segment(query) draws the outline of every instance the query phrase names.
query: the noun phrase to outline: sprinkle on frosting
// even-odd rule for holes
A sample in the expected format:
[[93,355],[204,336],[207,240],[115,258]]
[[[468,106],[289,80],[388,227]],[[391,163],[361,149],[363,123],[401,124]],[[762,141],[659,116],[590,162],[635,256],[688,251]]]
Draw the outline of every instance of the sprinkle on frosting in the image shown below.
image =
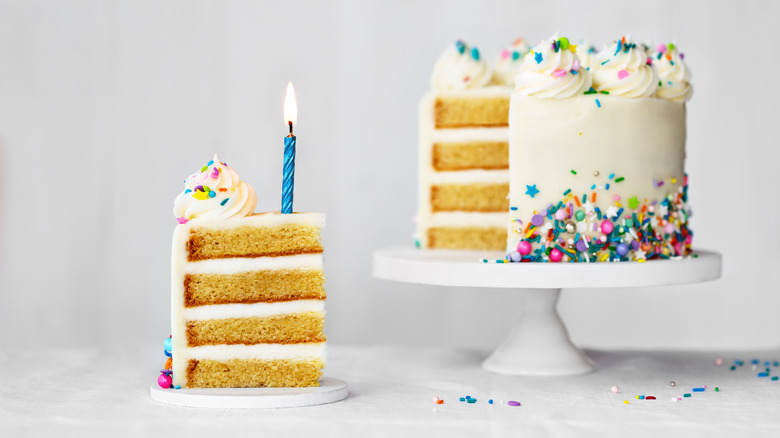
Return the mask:
[[185,190],[178,195],[174,202],[174,215],[177,219],[178,223],[183,224],[195,219],[226,219],[246,216],[254,212],[257,200],[254,189],[248,184],[240,179],[236,171],[220,161],[215,153],[213,160],[201,167],[200,171],[188,177],[185,181]]
[[639,47],[628,38],[624,36],[598,54],[599,66],[592,70],[594,88],[599,91],[606,91],[611,94],[634,98],[654,96],[658,85],[658,73],[653,65],[647,63],[648,57],[644,49]]
[[551,39],[540,42],[523,61],[515,80],[517,92],[523,95],[545,98],[567,98],[587,91],[591,86],[591,77],[587,69],[583,69],[576,53],[576,45],[571,44],[567,38],[555,35]]
[[492,75],[488,64],[483,60],[479,51],[476,47],[469,47],[465,42],[458,40],[455,44],[447,48],[436,62],[431,78],[431,83],[434,90],[439,91],[455,91],[483,87],[488,84]]
[[515,77],[519,71],[519,68],[525,55],[529,53],[530,48],[523,38],[519,38],[514,41],[512,45],[502,50],[499,55],[494,64],[492,83],[499,85],[513,86]]
[[693,91],[690,81],[690,71],[683,60],[683,54],[679,53],[674,43],[669,43],[668,45],[660,44],[657,48],[657,52],[649,59],[655,59],[654,64],[658,72],[659,77],[657,93],[657,97],[678,101],[687,101],[691,98]]

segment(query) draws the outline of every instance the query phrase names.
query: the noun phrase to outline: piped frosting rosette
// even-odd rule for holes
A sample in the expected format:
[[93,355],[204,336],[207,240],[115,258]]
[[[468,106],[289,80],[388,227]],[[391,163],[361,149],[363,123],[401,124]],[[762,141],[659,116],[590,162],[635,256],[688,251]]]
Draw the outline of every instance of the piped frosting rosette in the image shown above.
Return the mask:
[[585,92],[591,87],[592,81],[590,73],[582,67],[576,52],[576,45],[570,44],[568,39],[564,37],[558,38],[557,34],[550,39],[541,42],[525,56],[515,80],[517,92],[523,95],[545,98],[567,98]]
[[524,57],[530,50],[530,46],[521,38],[517,38],[510,47],[503,49],[494,63],[493,72],[492,83],[500,85],[510,86],[514,85],[514,80],[519,71],[519,69]]
[[596,49],[592,44],[587,41],[580,41],[577,47],[577,55],[580,60],[581,65],[589,70],[591,73],[600,66],[599,62],[597,60],[598,51]]
[[672,42],[667,45],[661,44],[657,47],[657,52],[653,57],[654,61],[659,77],[659,85],[657,91],[657,96],[666,99],[678,101],[687,101],[691,98],[693,91],[690,81],[690,71],[683,61],[684,55],[680,54]]
[[622,38],[600,52],[598,58],[600,66],[592,71],[594,88],[599,91],[631,98],[649,97],[654,96],[658,85],[658,74],[656,70],[648,60],[647,53],[626,37]]
[[489,66],[481,57],[479,50],[475,47],[470,47],[464,42],[459,40],[452,46],[448,47],[438,59],[434,67],[431,77],[431,85],[435,91],[454,91],[484,87],[490,81],[492,74]]
[[190,220],[201,219],[227,219],[246,216],[254,212],[257,200],[254,189],[248,184],[240,179],[236,171],[219,160],[216,153],[213,159],[203,166],[200,171],[188,177],[185,181],[185,190],[175,198],[173,212],[179,223],[185,223]]

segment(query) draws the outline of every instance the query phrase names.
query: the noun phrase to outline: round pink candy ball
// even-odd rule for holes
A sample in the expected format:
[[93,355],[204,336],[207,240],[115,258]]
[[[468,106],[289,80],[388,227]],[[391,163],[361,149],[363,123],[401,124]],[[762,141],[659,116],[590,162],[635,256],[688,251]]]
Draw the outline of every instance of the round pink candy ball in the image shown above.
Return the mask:
[[674,225],[670,223],[667,223],[664,227],[664,229],[665,233],[670,234],[674,232]]
[[567,214],[565,210],[563,209],[558,209],[555,213],[554,217],[558,220],[564,220],[567,216]]
[[601,224],[601,231],[606,234],[608,234],[612,232],[614,228],[614,226],[612,222],[608,220],[604,220]]
[[158,385],[161,387],[166,389],[171,387],[172,383],[172,379],[171,379],[170,375],[162,374],[158,377]]
[[530,254],[532,248],[530,243],[526,241],[522,241],[518,243],[517,249],[518,253],[523,254],[521,255],[526,255]]
[[563,254],[560,250],[556,249],[552,249],[549,256],[550,260],[554,262],[558,262],[562,260],[563,256]]

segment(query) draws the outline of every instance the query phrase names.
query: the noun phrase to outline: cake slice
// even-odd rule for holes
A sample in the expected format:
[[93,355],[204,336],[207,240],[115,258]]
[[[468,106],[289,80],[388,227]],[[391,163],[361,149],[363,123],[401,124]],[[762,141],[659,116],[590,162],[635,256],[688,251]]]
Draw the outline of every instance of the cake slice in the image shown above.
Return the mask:
[[[176,201],[175,212],[180,222],[173,234],[171,299],[172,313],[172,386],[194,388],[239,387],[299,387],[318,386],[325,362],[325,298],[321,230],[324,225],[324,215],[320,213],[274,213],[252,214],[255,202],[253,190],[216,157],[185,182],[186,188]],[[234,205],[231,200],[252,205],[251,209]]]

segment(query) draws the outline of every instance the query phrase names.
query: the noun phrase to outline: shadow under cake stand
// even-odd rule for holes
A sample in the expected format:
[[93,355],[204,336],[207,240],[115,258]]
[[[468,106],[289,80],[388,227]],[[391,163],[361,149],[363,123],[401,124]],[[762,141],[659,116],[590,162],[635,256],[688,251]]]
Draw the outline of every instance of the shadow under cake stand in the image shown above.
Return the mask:
[[495,263],[505,257],[502,252],[432,250],[404,247],[394,247],[375,251],[373,258],[373,273],[376,278],[400,282],[445,286],[497,288],[513,289],[522,296],[522,304],[518,310],[519,318],[508,338],[483,362],[483,368],[491,372],[507,375],[570,375],[587,373],[593,370],[593,364],[582,351],[571,343],[567,331],[556,310],[556,306],[561,290],[565,288],[593,288],[648,287],[699,283],[718,279],[721,274],[722,255],[709,251],[695,251],[695,256],[678,260],[652,260],[644,262],[596,263]]

